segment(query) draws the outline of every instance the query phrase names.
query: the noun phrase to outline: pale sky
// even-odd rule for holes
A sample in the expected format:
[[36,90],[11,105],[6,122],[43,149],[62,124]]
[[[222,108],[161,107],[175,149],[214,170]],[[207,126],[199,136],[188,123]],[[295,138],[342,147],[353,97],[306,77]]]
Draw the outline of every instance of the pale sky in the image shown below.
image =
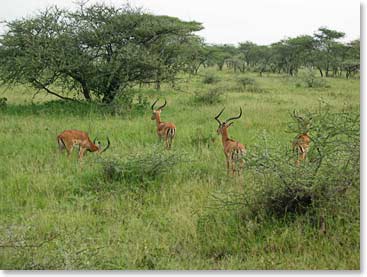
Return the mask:
[[[258,44],[269,44],[285,38],[306,34],[312,35],[319,27],[323,26],[347,33],[344,41],[349,41],[360,37],[360,1],[352,0],[341,1],[337,0],[131,0],[128,2],[134,6],[142,7],[153,14],[174,16],[184,20],[193,20],[203,23],[204,29],[198,33],[208,43],[228,43],[235,44],[249,40]],[[75,7],[75,0],[0,0],[0,21],[13,19],[33,15],[38,10],[42,10],[48,6],[55,4],[60,7]],[[127,2],[120,0],[107,0],[103,1],[91,0],[89,3],[102,2],[118,6]]]

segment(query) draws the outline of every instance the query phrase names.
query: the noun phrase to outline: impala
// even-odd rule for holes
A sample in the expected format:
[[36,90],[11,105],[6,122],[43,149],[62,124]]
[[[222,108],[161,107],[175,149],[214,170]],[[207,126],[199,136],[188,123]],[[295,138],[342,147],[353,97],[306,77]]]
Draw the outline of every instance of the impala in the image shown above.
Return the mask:
[[297,158],[296,163],[297,167],[300,163],[300,162],[305,160],[308,152],[309,150],[311,139],[309,134],[310,122],[312,118],[310,118],[306,120],[302,117],[296,114],[296,112],[294,109],[293,113],[294,119],[295,117],[298,122],[299,126],[302,130],[302,133],[297,135],[294,139],[292,143],[292,148],[294,153],[297,148],[298,156],[298,160]]
[[232,173],[233,176],[237,170],[239,176],[240,171],[243,167],[243,161],[242,159],[246,152],[245,146],[239,142],[229,138],[228,129],[233,123],[232,121],[240,118],[242,114],[242,110],[240,107],[240,113],[237,117],[232,117],[222,122],[219,120],[219,116],[224,112],[224,107],[216,117],[215,115],[215,120],[218,122],[219,126],[217,130],[217,133],[222,136],[222,142],[226,159],[227,169],[227,174],[229,175],[231,167]]
[[157,132],[159,139],[164,139],[166,148],[169,149],[171,148],[173,140],[175,136],[176,132],[176,127],[173,123],[167,122],[162,122],[161,120],[161,116],[160,116],[162,109],[166,106],[167,102],[166,99],[164,104],[156,109],[154,109],[155,104],[156,104],[159,99],[158,99],[151,105],[152,113],[151,120],[155,120],[157,125]]
[[110,141],[107,136],[107,145],[103,150],[99,141],[96,145],[96,139],[92,142],[89,137],[87,133],[79,130],[66,130],[57,136],[57,140],[59,147],[60,151],[66,149],[68,156],[70,156],[74,147],[75,146],[79,146],[79,160],[81,161],[85,152],[85,151],[101,153],[107,150],[110,145]]

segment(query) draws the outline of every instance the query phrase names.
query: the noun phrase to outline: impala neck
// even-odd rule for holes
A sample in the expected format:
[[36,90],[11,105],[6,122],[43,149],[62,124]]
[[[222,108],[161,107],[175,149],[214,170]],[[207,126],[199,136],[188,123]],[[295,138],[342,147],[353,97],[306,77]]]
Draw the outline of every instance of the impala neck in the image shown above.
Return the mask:
[[224,146],[226,142],[229,138],[228,132],[228,128],[224,128],[222,131],[222,142]]
[[158,128],[161,123],[160,113],[156,113],[155,117],[156,115],[156,122]]

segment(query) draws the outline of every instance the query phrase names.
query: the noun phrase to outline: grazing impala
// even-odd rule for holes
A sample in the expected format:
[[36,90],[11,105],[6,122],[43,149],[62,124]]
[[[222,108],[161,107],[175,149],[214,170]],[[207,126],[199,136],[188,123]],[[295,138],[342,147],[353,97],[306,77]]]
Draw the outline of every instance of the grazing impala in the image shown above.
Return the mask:
[[101,153],[107,150],[110,145],[110,141],[107,136],[107,146],[102,150],[101,143],[96,144],[96,139],[92,142],[89,137],[87,133],[82,131],[76,130],[66,130],[57,136],[57,140],[59,145],[60,150],[66,149],[68,156],[72,153],[73,147],[79,145],[79,160],[81,161],[85,152],[85,151]]
[[300,162],[306,159],[307,154],[309,150],[311,139],[309,133],[310,123],[312,119],[311,117],[307,120],[300,116],[296,114],[296,113],[295,109],[293,112],[293,116],[298,122],[299,127],[302,131],[302,133],[297,135],[293,141],[292,144],[293,153],[297,149],[298,154],[298,158],[296,162],[297,167],[300,163]]
[[242,114],[242,110],[240,107],[240,113],[237,117],[232,117],[223,122],[219,121],[219,117],[225,109],[223,108],[220,112],[214,119],[220,124],[216,132],[222,136],[222,142],[224,150],[224,153],[226,157],[227,169],[227,174],[229,175],[231,166],[232,174],[233,176],[237,170],[239,176],[241,170],[243,166],[243,161],[242,159],[246,152],[245,146],[239,142],[229,138],[228,133],[228,128],[234,123],[230,120],[235,120],[240,118]]
[[173,123],[167,122],[161,122],[161,118],[160,115],[162,110],[166,105],[167,104],[166,99],[164,104],[156,109],[154,109],[155,104],[156,104],[159,99],[158,99],[151,105],[152,113],[151,120],[155,120],[157,125],[157,132],[159,139],[164,139],[166,148],[171,150],[172,143],[176,133],[176,127]]

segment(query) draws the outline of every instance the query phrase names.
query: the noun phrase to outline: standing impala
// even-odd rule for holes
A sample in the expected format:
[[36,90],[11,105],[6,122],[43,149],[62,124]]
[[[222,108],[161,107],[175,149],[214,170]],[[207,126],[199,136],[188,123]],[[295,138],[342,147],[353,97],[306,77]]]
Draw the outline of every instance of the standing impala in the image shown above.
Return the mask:
[[296,136],[292,143],[292,148],[294,153],[297,148],[298,155],[298,159],[296,161],[296,165],[299,166],[300,162],[306,159],[307,154],[309,150],[311,139],[309,133],[310,124],[312,119],[311,117],[307,120],[300,116],[296,114],[296,113],[295,109],[293,112],[293,116],[298,122],[299,128],[301,128],[302,132]]
[[166,99],[164,104],[156,109],[154,109],[155,104],[156,104],[159,99],[158,99],[151,105],[152,113],[151,120],[155,120],[157,125],[157,132],[159,139],[164,139],[166,148],[171,150],[172,143],[176,133],[176,127],[173,123],[167,122],[161,122],[161,118],[160,115],[162,110],[166,105],[167,104]]
[[79,146],[79,160],[81,161],[85,152],[85,151],[101,153],[107,150],[110,145],[110,141],[107,136],[107,146],[102,150],[101,143],[96,144],[96,139],[92,142],[89,137],[87,133],[79,130],[66,130],[57,136],[58,143],[60,151],[66,149],[68,156],[71,154],[74,146]]
[[224,153],[226,157],[227,169],[227,174],[229,175],[231,167],[232,173],[233,176],[237,170],[239,176],[241,170],[243,166],[243,161],[242,159],[246,152],[245,146],[239,142],[229,138],[228,133],[228,128],[234,123],[230,120],[235,120],[240,118],[242,114],[242,110],[240,107],[240,113],[237,117],[232,117],[223,122],[219,121],[219,117],[225,109],[223,108],[220,112],[214,119],[220,124],[216,132],[222,136],[222,142],[224,150]]

